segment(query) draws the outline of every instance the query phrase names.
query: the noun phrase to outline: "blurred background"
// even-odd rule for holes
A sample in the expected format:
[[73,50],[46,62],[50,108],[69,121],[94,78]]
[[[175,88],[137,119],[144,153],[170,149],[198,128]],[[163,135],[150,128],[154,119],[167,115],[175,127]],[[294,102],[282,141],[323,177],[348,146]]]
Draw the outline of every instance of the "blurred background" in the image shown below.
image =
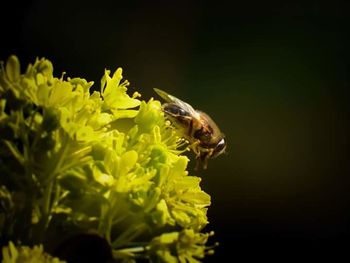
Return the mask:
[[[350,245],[350,186],[348,158],[345,153],[349,152],[350,44],[350,1],[233,1],[229,2],[199,1],[57,1],[31,0],[21,4],[14,2],[1,9],[0,59],[5,60],[11,54],[19,55],[23,68],[37,57],[46,57],[54,63],[56,77],[64,71],[71,77],[79,76],[94,81],[97,89],[105,68],[113,70],[121,66],[124,70],[124,77],[131,82],[130,92],[139,91],[146,100],[155,95],[152,88],[160,88],[190,103],[196,108],[209,113],[226,135],[228,142],[228,154],[211,161],[207,170],[198,173],[203,178],[202,186],[213,198],[208,214],[210,222],[208,229],[217,232],[212,240],[220,242],[215,255],[207,258],[204,262],[221,262],[230,255],[232,262],[246,262],[250,259],[279,259],[282,263],[291,258],[301,259],[322,256],[326,253],[334,257],[347,252]],[[190,171],[195,164],[191,155]]]

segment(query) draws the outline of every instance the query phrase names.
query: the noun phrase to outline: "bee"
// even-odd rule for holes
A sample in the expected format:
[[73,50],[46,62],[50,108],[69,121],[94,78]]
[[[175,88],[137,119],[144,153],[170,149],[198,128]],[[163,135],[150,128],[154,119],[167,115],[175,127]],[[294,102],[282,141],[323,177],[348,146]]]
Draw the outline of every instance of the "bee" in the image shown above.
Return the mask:
[[157,94],[167,102],[162,104],[162,110],[174,126],[189,143],[189,148],[195,153],[197,162],[196,168],[197,170],[201,162],[206,170],[209,158],[214,158],[225,152],[226,146],[226,139],[224,134],[220,130],[213,120],[205,113],[195,109],[187,103],[159,89],[154,89]]

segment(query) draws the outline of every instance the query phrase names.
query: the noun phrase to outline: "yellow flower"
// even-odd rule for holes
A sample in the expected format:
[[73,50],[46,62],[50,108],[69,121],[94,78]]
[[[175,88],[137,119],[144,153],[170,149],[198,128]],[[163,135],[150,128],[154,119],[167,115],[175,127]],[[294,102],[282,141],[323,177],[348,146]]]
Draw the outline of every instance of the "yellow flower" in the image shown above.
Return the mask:
[[148,249],[149,257],[150,255],[151,260],[158,262],[191,263],[195,263],[200,262],[199,260],[204,258],[206,254],[213,254],[212,247],[207,247],[206,245],[208,238],[214,234],[213,232],[209,233],[200,233],[196,232],[191,229],[185,229],[179,232],[175,232],[165,233],[157,237],[153,238]]
[[[138,99],[141,95],[136,92],[130,97],[127,92],[128,81],[122,81],[122,69],[118,68],[112,75],[106,69],[102,78],[100,91],[91,91],[93,83],[81,78],[54,78],[52,63],[45,59],[37,59],[33,65],[29,65],[25,73],[21,74],[18,58],[12,55],[6,64],[0,64],[0,180],[8,190],[3,196],[4,201],[12,201],[5,212],[0,210],[0,232],[13,240],[29,240],[36,245],[49,237],[54,239],[64,226],[75,231],[95,231],[109,242],[117,259],[132,260],[138,255],[168,262],[195,262],[206,254],[209,248],[205,246],[209,234],[199,233],[208,224],[207,209],[210,204],[210,196],[200,188],[201,178],[190,175],[187,170],[188,158],[182,154],[184,150],[183,140],[165,118],[159,101],[152,99],[146,101]],[[61,262],[45,254],[42,246],[17,248],[11,243],[3,251],[5,262]],[[133,244],[141,242],[143,246],[134,248]]]
[[2,256],[3,258],[2,263],[65,263],[65,261],[61,261],[58,257],[53,257],[45,252],[44,253],[43,246],[44,245],[38,245],[31,248],[27,246],[20,246],[16,247],[11,241],[8,246],[2,248]]

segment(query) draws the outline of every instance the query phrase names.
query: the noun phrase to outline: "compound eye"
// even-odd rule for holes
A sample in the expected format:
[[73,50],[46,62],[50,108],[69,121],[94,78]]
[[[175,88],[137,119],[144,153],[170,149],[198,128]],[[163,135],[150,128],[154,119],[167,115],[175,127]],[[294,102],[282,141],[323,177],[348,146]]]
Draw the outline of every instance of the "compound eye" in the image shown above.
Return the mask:
[[222,138],[216,146],[214,151],[212,155],[212,158],[214,158],[218,156],[224,152],[226,148],[226,142],[225,138]]

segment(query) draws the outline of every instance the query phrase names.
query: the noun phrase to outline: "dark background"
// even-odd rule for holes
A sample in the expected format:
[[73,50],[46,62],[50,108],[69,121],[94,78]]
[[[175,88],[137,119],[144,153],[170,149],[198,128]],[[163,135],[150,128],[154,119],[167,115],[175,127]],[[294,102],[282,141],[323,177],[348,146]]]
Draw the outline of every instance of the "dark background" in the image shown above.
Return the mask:
[[333,259],[350,251],[349,167],[346,155],[349,150],[349,114],[350,1],[234,1],[230,3],[210,1],[59,1],[33,0],[1,7],[0,57],[3,61],[11,54],[18,55],[24,67],[38,56],[50,59],[54,63],[56,77],[66,70],[68,76],[78,76],[95,81],[97,88],[105,67],[114,70],[120,66],[124,68],[124,75],[131,83],[131,94],[134,89],[142,93],[144,100],[154,96],[153,88],[161,88],[191,103],[194,107],[209,113],[228,137],[228,154],[210,162],[208,170],[200,172],[203,187],[212,197],[212,204],[208,213],[210,222],[208,229],[217,232],[212,240],[221,242],[215,255],[207,258],[205,262],[218,262],[229,256],[228,262],[247,262],[251,259],[278,259],[281,263],[291,259],[315,259],[328,255]]

